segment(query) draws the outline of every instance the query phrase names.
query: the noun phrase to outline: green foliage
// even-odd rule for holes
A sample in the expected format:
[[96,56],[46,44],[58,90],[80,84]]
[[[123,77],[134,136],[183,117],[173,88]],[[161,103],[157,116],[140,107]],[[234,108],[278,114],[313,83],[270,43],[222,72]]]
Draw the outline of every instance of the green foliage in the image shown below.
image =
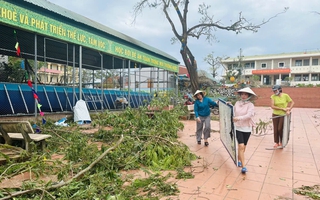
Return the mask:
[[[112,112],[108,111],[91,116],[92,126],[99,129],[93,134],[83,134],[81,130],[74,122],[66,121],[70,126],[66,127],[55,126],[53,122],[48,119],[46,125],[38,124],[42,131],[53,136],[47,142],[46,152],[35,152],[30,161],[18,163],[8,163],[0,167],[3,173],[0,180],[11,177],[19,173],[28,171],[37,176],[31,180],[25,182],[21,188],[8,190],[0,190],[0,195],[6,196],[7,192],[13,193],[20,190],[28,189],[32,190],[40,187],[44,189],[58,183],[65,182],[89,166],[104,152],[116,143],[123,134],[124,139],[119,146],[111,151],[83,175],[65,186],[48,191],[35,190],[27,194],[20,195],[19,198],[26,199],[137,199],[159,199],[164,196],[177,194],[178,190],[176,185],[165,183],[169,176],[162,177],[158,174],[149,173],[149,177],[145,179],[137,179],[133,180],[124,177],[122,171],[145,168],[153,171],[182,169],[186,166],[190,166],[192,160],[196,159],[195,155],[191,153],[188,147],[177,139],[177,131],[184,128],[178,117],[183,113],[183,105],[173,97],[176,106],[171,110],[162,109],[155,111],[152,119],[145,114],[148,110],[147,106],[136,109],[127,108],[122,112]],[[56,183],[51,181],[47,182],[40,181],[40,177],[53,175],[58,178]],[[167,101],[162,101],[159,96],[152,101],[150,105],[165,106]],[[51,160],[52,154],[61,154],[63,160]],[[98,141],[101,145],[101,149],[94,143]],[[180,178],[188,176],[180,173]]]
[[[19,57],[15,57],[9,56],[8,59],[8,64],[4,63],[0,63],[0,81],[5,82],[9,82],[20,83],[27,80],[25,78],[27,72],[26,70],[21,68],[21,62],[25,59],[23,59]],[[33,70],[35,71],[35,62],[32,60],[28,60],[28,62]],[[35,75],[31,73],[27,76],[32,76],[28,78],[32,79],[30,80],[35,80]],[[43,62],[37,62],[38,69],[39,68],[40,68],[44,65]]]
[[113,127],[113,129],[107,132],[103,131],[100,131],[95,135],[96,139],[100,139],[109,144],[114,138],[114,136],[123,134],[127,136],[124,142],[120,146],[118,153],[126,159],[123,160],[130,164],[123,163],[119,163],[119,168],[131,169],[141,164],[158,170],[163,169],[174,169],[181,166],[190,165],[192,159],[196,159],[194,155],[189,153],[188,147],[177,140],[177,131],[183,129],[183,125],[179,120],[180,112],[176,106],[173,110],[163,110],[155,113],[153,118],[149,118],[144,112],[148,111],[142,107],[136,110],[128,108],[122,113],[115,113],[101,114],[99,116],[101,124]]
[[0,63],[0,81],[5,82],[10,82],[21,83],[25,75],[26,71],[24,70],[20,67],[21,59],[17,58],[13,59],[10,59],[8,64],[4,63]]
[[320,199],[320,187],[319,185],[316,185],[312,186],[302,186],[298,188],[295,188],[293,191],[295,194],[307,196],[311,198],[312,199]]
[[158,107],[162,108],[171,105],[177,105],[179,101],[180,102],[184,102],[182,98],[177,95],[176,95],[174,91],[165,91],[161,92],[156,92],[154,93],[154,97],[150,103],[150,106],[153,107]]
[[194,175],[190,172],[186,172],[182,169],[178,169],[177,172],[178,172],[176,176],[176,179],[185,179],[183,180],[188,179],[193,179],[194,177]]
[[284,81],[292,81],[293,79],[293,77],[286,76],[288,77],[285,77]]
[[254,81],[260,81],[260,76],[256,75],[253,75],[252,78]]
[[271,121],[266,121],[268,122],[262,121],[260,118],[258,123],[256,123],[255,133],[254,131],[254,133],[259,135],[264,134],[265,134],[268,128],[271,123]]
[[230,78],[233,77],[235,78],[235,82],[237,82],[237,81],[241,76],[241,68],[236,68],[238,69],[230,69],[226,71],[226,81],[229,82],[230,82]]
[[300,87],[314,87],[314,85],[312,84],[303,84],[305,83],[302,84],[300,83],[295,86]]
[[238,99],[237,100],[237,96],[231,96],[229,97],[228,97],[226,101],[232,103],[230,104],[235,105],[235,103],[236,103]]
[[301,87],[305,87],[307,85],[303,84],[300,83],[295,86]]
[[55,174],[56,172],[60,170],[60,168],[64,168],[64,164],[59,161],[55,161],[49,160],[47,158],[48,154],[44,154],[40,155],[38,154],[31,157],[31,160],[23,162],[17,163],[12,163],[10,162],[5,165],[0,166],[0,171],[2,172],[0,175],[0,182],[4,179],[8,179],[14,176],[24,172],[28,172],[33,174],[33,181],[25,181],[22,187],[22,189],[29,189],[35,187],[37,182],[40,183],[39,178],[43,176],[47,176]]
[[314,87],[314,85],[312,84],[308,84],[307,87]]
[[179,192],[179,191],[176,184],[170,184],[165,182],[171,177],[171,173],[166,176],[162,176],[157,173],[155,174],[151,174],[149,178],[143,179],[137,179],[133,181],[131,185],[125,188],[120,196],[120,198],[127,199],[132,199],[136,200],[145,199],[155,199],[153,200],[159,199],[159,196],[165,196],[174,195]]
[[296,87],[320,87],[320,84],[312,84],[298,83],[300,84],[296,84]]
[[259,85],[260,85],[260,76],[256,75],[254,75],[249,78],[250,84],[251,86],[255,87]]

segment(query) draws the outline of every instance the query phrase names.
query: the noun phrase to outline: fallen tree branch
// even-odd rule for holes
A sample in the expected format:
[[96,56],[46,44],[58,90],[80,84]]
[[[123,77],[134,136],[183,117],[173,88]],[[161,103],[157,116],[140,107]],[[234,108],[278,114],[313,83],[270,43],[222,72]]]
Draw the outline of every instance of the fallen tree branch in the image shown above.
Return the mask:
[[4,200],[11,199],[14,197],[38,191],[43,191],[56,189],[64,186],[67,185],[77,178],[82,176],[85,173],[91,169],[103,158],[112,150],[119,146],[120,144],[123,140],[123,135],[121,135],[121,137],[114,146],[113,146],[108,149],[102,154],[93,162],[86,168],[81,171],[73,177],[67,181],[65,182],[61,182],[55,185],[45,188],[36,188],[28,190],[21,191],[9,194],[9,196],[6,196],[0,199],[0,200]]
[[177,145],[180,143],[175,143],[168,140],[162,137],[153,135],[136,135],[136,137],[151,137],[160,139],[165,141],[173,145]]
[[7,168],[0,174],[0,180],[1,180],[3,176],[10,168],[15,166],[18,165],[19,165],[19,163],[16,163],[12,164]]
[[[62,136],[59,135],[56,130],[47,129],[49,130],[49,131],[53,133],[61,139],[67,143],[70,144],[70,142],[62,137]],[[70,131],[59,130],[60,132],[71,133]],[[44,130],[46,130],[45,128]]]

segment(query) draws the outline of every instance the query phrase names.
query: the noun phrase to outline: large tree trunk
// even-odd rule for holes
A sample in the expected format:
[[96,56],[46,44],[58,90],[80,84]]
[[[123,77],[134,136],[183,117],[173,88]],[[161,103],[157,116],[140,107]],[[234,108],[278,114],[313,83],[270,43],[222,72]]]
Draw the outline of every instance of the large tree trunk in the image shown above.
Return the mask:
[[180,52],[183,59],[185,65],[188,71],[190,79],[191,87],[193,93],[197,92],[195,91],[201,88],[199,88],[199,83],[197,69],[197,63],[192,54],[189,50],[188,47],[187,47],[180,51]]

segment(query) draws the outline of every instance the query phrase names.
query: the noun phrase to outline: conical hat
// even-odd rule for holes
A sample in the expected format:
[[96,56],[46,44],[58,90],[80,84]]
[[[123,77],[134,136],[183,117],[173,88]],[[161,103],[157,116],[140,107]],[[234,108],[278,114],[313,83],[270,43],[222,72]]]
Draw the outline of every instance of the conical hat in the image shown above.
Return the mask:
[[251,97],[251,100],[253,100],[257,98],[257,95],[248,87],[244,88],[243,88],[237,91],[236,90],[236,94],[243,93],[247,93],[252,95],[255,97]]
[[202,93],[205,97],[206,93],[205,91],[198,90],[194,93],[193,97],[196,98],[196,96],[198,93]]

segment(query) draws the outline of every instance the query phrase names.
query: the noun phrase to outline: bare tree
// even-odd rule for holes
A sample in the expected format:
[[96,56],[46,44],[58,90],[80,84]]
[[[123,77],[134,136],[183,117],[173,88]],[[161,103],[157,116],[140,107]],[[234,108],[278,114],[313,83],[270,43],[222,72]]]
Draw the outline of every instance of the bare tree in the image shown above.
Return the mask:
[[221,60],[225,59],[226,57],[227,56],[223,57],[214,57],[214,52],[213,52],[209,54],[204,58],[204,60],[205,62],[210,65],[209,69],[211,72],[213,78],[216,78],[218,76],[218,72],[217,71],[222,67],[224,67],[221,62]]
[[[238,34],[242,32],[243,30],[257,32],[259,28],[263,25],[267,23],[273,18],[282,13],[287,12],[285,11],[289,8],[285,8],[283,12],[277,14],[265,21],[263,21],[259,24],[254,24],[247,20],[240,11],[238,18],[233,22],[229,25],[225,25],[220,22],[220,20],[215,20],[213,15],[209,15],[208,11],[211,6],[203,3],[199,5],[198,12],[200,16],[199,23],[195,25],[189,27],[187,20],[188,16],[188,12],[189,0],[140,0],[134,7],[134,16],[135,14],[134,22],[136,19],[137,15],[141,13],[143,9],[147,7],[156,9],[161,8],[171,26],[172,30],[174,34],[173,42],[178,41],[181,43],[180,53],[190,76],[191,87],[194,93],[199,87],[199,83],[197,71],[197,63],[195,58],[192,52],[188,46],[188,41],[189,37],[192,37],[198,39],[203,35],[210,44],[215,38],[213,33],[219,29],[229,31],[233,31]],[[175,13],[179,19],[179,21],[181,28],[181,32],[178,32],[177,28],[178,24],[175,24],[172,19],[173,19],[170,15],[170,9],[175,9]]]

